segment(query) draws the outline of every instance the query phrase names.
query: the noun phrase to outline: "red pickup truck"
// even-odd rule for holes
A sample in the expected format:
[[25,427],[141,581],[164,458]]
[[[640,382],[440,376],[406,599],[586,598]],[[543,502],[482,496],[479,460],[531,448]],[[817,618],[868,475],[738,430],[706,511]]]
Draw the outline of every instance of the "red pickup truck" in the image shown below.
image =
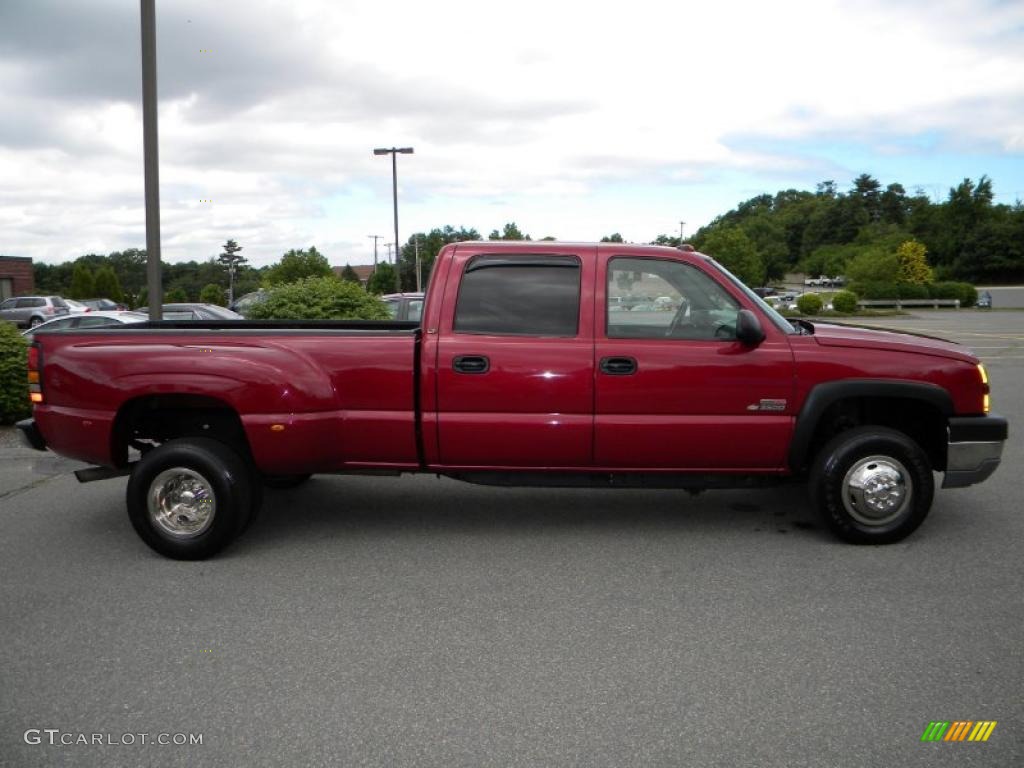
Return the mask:
[[297,484],[313,473],[434,473],[485,484],[702,489],[753,486],[806,478],[828,528],[854,543],[889,543],[905,537],[920,525],[933,502],[933,471],[943,472],[945,488],[980,483],[997,468],[1007,433],[1007,420],[989,413],[988,375],[975,356],[955,343],[924,337],[783,318],[713,259],[689,249],[611,244],[474,242],[447,245],[438,256],[420,322],[374,321],[152,323],[36,334],[29,358],[33,418],[19,425],[29,444],[99,466],[78,472],[80,481],[128,474],[128,518],[148,545],[169,557],[192,559],[213,555],[245,529],[260,505],[262,484]]

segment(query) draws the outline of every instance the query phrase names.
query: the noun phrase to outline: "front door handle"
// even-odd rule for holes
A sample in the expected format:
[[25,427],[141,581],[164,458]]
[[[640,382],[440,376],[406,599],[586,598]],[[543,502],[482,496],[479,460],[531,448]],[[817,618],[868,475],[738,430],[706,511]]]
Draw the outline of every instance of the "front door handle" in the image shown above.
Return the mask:
[[488,372],[489,368],[489,359],[484,356],[468,355],[470,356],[458,356],[453,359],[452,367],[456,372],[468,374],[482,374]]
[[607,357],[600,360],[600,372],[610,375],[631,375],[637,372],[637,364],[635,359],[630,357]]

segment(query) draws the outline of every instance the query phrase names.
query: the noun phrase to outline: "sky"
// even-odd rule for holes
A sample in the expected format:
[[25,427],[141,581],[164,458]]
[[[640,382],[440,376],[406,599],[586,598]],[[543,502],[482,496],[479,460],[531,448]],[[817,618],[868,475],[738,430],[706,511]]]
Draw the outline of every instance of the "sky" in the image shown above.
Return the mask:
[[[374,147],[411,146],[415,152],[398,158],[400,238],[446,225],[475,228],[484,236],[512,220],[531,237],[591,241],[618,231],[627,241],[648,242],[660,234],[689,234],[747,198],[788,188],[812,190],[825,179],[844,189],[862,172],[941,200],[962,178],[992,177],[997,203],[1024,199],[1024,3],[1019,0],[800,0],[630,1],[522,0],[509,4],[456,0],[391,4],[359,0],[157,1],[161,240],[164,261],[206,260],[234,238],[254,266],[275,262],[287,249],[315,246],[335,265],[372,263],[373,235],[393,241],[391,160],[373,155]],[[134,0],[0,0],[0,252],[52,263],[145,245],[139,3]]]

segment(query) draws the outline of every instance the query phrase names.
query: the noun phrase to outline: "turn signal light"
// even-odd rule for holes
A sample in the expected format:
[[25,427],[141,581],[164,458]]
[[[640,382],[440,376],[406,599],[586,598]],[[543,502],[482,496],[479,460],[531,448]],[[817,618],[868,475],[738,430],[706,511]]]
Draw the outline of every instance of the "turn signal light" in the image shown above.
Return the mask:
[[983,413],[990,413],[990,395],[989,378],[986,370],[983,364],[978,363],[977,366],[981,381],[983,394],[982,401],[982,405]]

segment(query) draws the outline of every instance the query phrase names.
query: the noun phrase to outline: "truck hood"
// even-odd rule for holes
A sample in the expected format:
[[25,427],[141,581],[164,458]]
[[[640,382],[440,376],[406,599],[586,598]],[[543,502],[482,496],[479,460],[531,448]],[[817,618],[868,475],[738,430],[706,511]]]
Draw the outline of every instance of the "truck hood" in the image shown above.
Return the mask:
[[821,323],[814,323],[814,337],[819,344],[826,346],[883,349],[899,352],[931,355],[973,363],[977,363],[977,358],[966,348],[953,342],[924,335],[855,326]]

